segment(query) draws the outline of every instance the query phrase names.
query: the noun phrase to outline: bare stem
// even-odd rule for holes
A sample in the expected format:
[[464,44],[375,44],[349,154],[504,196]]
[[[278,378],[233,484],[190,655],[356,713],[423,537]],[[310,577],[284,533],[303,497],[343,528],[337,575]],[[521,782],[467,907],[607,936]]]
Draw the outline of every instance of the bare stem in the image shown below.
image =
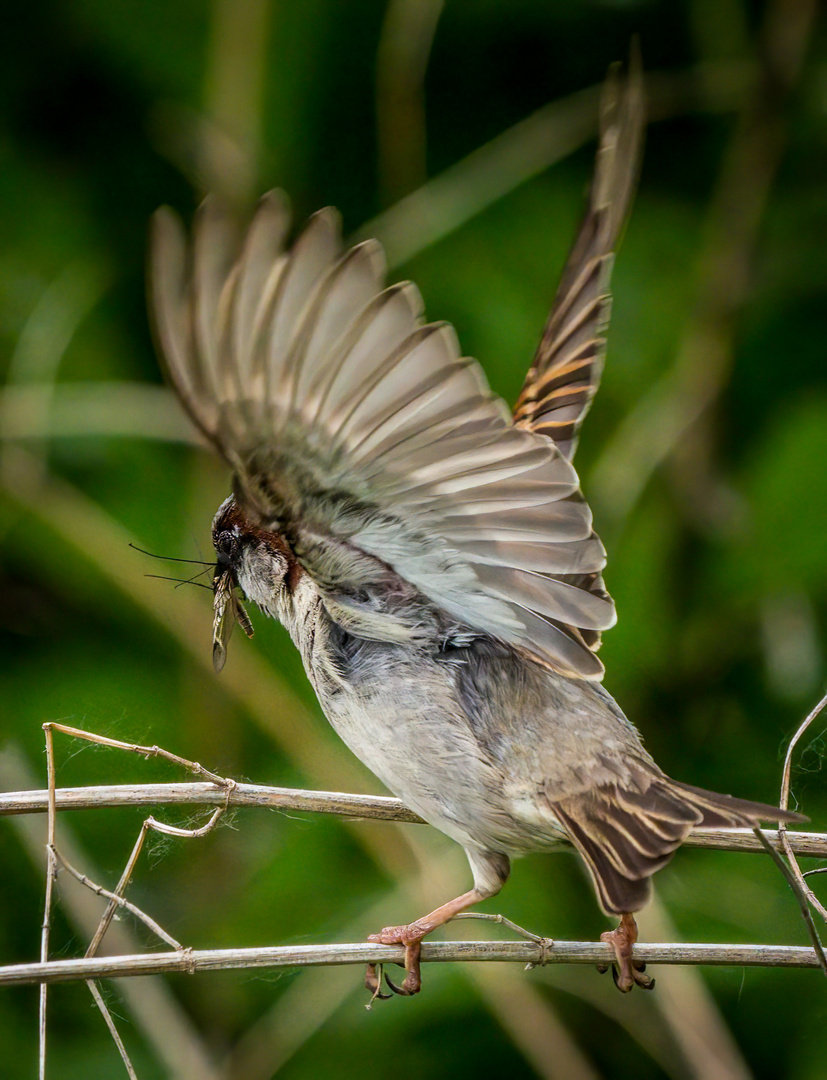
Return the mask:
[[101,1013],[126,1069],[130,1080],[137,1080],[137,1076],[131,1062],[115,1024],[112,1016],[95,982],[87,979],[87,985],[98,1008]]
[[809,909],[808,899],[806,895],[809,891],[805,885],[802,887],[791,865],[787,864],[782,856],[764,837],[760,830],[754,830],[757,837],[776,864],[790,886],[799,903],[800,911],[819,963],[823,971],[827,976],[827,958],[825,954]]
[[[41,964],[48,961],[53,882],[59,865],[82,884],[98,895],[107,897],[109,901],[86,951],[85,960],[94,958],[118,908],[130,911],[164,942],[176,949],[179,957],[187,951],[154,920],[124,896],[143,847],[148,830],[183,838],[203,837],[211,831],[228,808],[230,796],[236,786],[235,781],[225,779],[186,759],[155,745],[149,747],[116,740],[60,724],[49,722],[43,725],[46,742],[48,777],[46,808],[48,812],[48,831],[47,854],[48,873],[41,945]],[[53,737],[55,731],[111,748],[129,751],[144,757],[160,757],[205,778],[212,793],[220,795],[221,803],[202,827],[187,829],[168,825],[150,816],[143,823],[114,893],[99,885],[73,866],[57,849],[55,824],[57,807]],[[131,1080],[138,1079],[110,1012],[93,978],[87,978],[86,983],[109,1031]],[[47,982],[41,982],[40,990],[39,1047],[39,1080],[45,1080],[46,1042],[46,1006]]]
[[[159,924],[134,904],[122,896],[112,892],[97,884],[76,868],[59,852],[54,849],[54,855],[60,865],[78,881],[98,895],[108,898],[114,908],[119,907],[130,912],[166,943],[177,950],[184,947],[162,929]],[[95,955],[96,950],[90,945],[85,955],[89,957]]]
[[158,757],[180,766],[189,771],[202,776],[223,788],[228,783],[224,778],[211,772],[198,763],[182,757],[157,745],[147,746],[114,739],[90,732],[54,722],[48,722],[42,726],[47,733],[55,731],[99,745],[131,752],[145,758]]
[[[288,788],[237,782],[229,794],[213,783],[185,782],[118,785],[103,785],[56,789],[56,808],[61,811],[131,806],[142,807],[165,805],[255,807],[303,812],[328,813],[349,818],[381,820],[424,825],[423,820],[394,797]],[[726,851],[765,852],[751,829],[695,829],[684,842],[684,846]],[[48,790],[27,790],[0,793],[0,815],[39,813],[48,810]],[[827,834],[801,831],[787,831],[786,836],[797,855],[827,859]],[[765,837],[776,846],[782,844],[774,830],[764,830]]]
[[[56,816],[55,773],[52,732],[47,726],[45,732],[46,744],[48,792],[47,797],[48,822],[47,831],[47,874],[44,904],[44,913],[41,931],[41,963],[48,962],[53,891],[57,873],[55,854]],[[45,1080],[46,1075],[47,993],[47,985],[43,982],[40,987],[39,1002],[39,1051],[38,1056],[39,1080]]]
[[[402,947],[355,944],[196,951],[180,945],[124,896],[149,829],[179,837],[199,837],[211,831],[229,806],[262,806],[418,823],[422,821],[396,798],[276,788],[234,783],[158,746],[147,747],[106,738],[63,725],[45,724],[49,788],[45,791],[15,792],[0,796],[0,814],[48,811],[48,875],[40,962],[0,968],[0,984],[41,983],[40,1077],[45,1080],[46,986],[54,981],[86,980],[131,1076],[133,1070],[110,1015],[93,980],[167,972],[400,962],[405,957]],[[647,964],[698,964],[783,967],[822,967],[827,974],[827,962],[807,906],[807,889],[777,851],[785,844],[802,855],[827,857],[827,835],[743,830],[697,830],[687,840],[688,845],[729,850],[766,851],[780,866],[801,903],[814,948],[782,945],[638,944],[634,956]],[[56,809],[126,805],[144,806],[161,803],[212,805],[215,809],[204,826],[188,829],[167,825],[150,816],[144,822],[116,889],[111,892],[97,885],[60,855],[55,842]],[[162,757],[206,779],[195,783],[93,787],[56,791],[53,746],[53,731],[148,757]],[[613,959],[609,946],[601,942],[557,942],[530,933],[501,916],[472,913],[467,916],[502,923],[529,940],[518,942],[425,943],[422,960],[434,962],[475,961],[517,961],[529,967],[550,963],[605,964]],[[49,961],[48,953],[53,881],[59,864],[110,903],[83,959]],[[114,913],[118,907],[130,910],[175,950],[169,953],[98,958],[96,951]],[[826,698],[798,730],[785,764],[784,799],[788,798],[791,754],[796,742],[826,703]]]
[[[110,902],[107,906],[85,953],[87,958],[96,955],[101,942],[111,922],[118,904],[122,899],[138,858],[142,849],[147,829],[145,822],[141,828],[132,851],[119,881],[114,892],[110,897]],[[180,947],[177,942],[169,941],[176,948]]]
[[[827,923],[827,911],[805,880],[806,876],[802,871],[796,858],[796,851],[784,822],[780,822],[777,831],[779,844],[788,861],[790,871],[796,883],[794,890],[805,908],[808,904],[814,908]],[[787,810],[790,796],[792,762],[794,752],[798,743],[813,722],[821,713],[827,704],[826,694],[800,725],[790,742],[784,761],[780,798],[780,806]],[[807,927],[811,937],[816,933],[814,925],[812,931]],[[827,959],[823,965],[827,975]]]
[[[72,959],[0,967],[0,986],[73,981],[80,979],[118,978],[158,973],[319,966],[404,962],[404,947],[375,945],[370,943],[292,946],[213,950],[190,950],[127,956]],[[422,949],[422,961],[438,963],[480,961],[511,962],[536,965],[551,964],[597,965],[611,963],[614,954],[605,942],[546,941],[544,945],[529,941],[424,942]],[[804,968],[819,968],[819,961],[813,949],[807,946],[758,944],[665,943],[637,943],[633,955],[647,964]]]

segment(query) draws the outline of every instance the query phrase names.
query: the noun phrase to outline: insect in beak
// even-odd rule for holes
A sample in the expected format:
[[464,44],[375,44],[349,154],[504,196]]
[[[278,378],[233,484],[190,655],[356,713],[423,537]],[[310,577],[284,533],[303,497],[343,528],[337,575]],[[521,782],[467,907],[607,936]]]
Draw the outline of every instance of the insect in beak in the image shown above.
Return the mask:
[[236,622],[249,639],[253,636],[254,630],[246,611],[235,593],[236,583],[232,570],[228,568],[216,574],[214,581],[213,663],[215,672],[220,672],[225,664],[227,653],[227,645]]

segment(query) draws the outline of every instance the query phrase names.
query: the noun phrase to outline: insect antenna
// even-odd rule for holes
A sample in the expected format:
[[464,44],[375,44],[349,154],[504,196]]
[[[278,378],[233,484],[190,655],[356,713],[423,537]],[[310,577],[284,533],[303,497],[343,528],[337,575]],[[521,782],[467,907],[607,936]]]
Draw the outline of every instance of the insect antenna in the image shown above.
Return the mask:
[[141,553],[156,559],[167,561],[174,561],[182,563],[187,563],[195,565],[200,565],[204,567],[215,567],[215,561],[200,560],[172,557],[159,555],[142,548],[135,544],[130,542],[128,546],[133,549]]
[[185,584],[192,584],[206,589],[211,592],[213,592],[212,586],[196,580],[196,578],[211,568],[206,566],[205,569],[201,571],[193,577],[189,579],[179,579],[169,576],[150,574],[144,574],[146,578],[175,582],[177,588]]

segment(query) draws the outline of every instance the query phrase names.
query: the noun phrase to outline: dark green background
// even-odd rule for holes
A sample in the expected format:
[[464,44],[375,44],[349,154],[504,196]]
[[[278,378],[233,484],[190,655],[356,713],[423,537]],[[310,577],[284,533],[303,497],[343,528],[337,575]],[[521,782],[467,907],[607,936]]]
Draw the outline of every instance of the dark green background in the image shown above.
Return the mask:
[[[36,0],[5,14],[0,59],[0,368],[8,378],[0,476],[0,697],[4,786],[44,786],[43,720],[58,720],[116,738],[160,744],[221,773],[265,783],[375,792],[381,790],[325,727],[285,633],[254,614],[255,641],[234,640],[221,677],[209,668],[210,596],[143,577],[168,570],[129,549],[128,540],[167,555],[209,557],[209,521],[229,482],[221,465],[187,444],[170,400],[141,398],[138,388],[161,385],[144,309],[146,220],[162,201],[189,215],[207,186],[249,201],[272,185],[288,190],[299,222],[320,205],[339,205],[351,234],[423,179],[436,176],[543,105],[597,84],[639,33],[646,70],[655,74],[642,182],[617,266],[607,371],[576,460],[611,560],[606,577],[621,617],[602,649],[607,681],[662,766],[681,780],[768,801],[776,800],[786,740],[823,690],[827,555],[827,40],[804,0],[744,4],[735,0],[446,0],[424,76],[425,160],[405,157],[389,179],[388,139],[377,131],[377,97],[397,133],[410,130],[391,93],[404,64],[386,56],[377,95],[377,56],[387,13],[383,2],[199,0]],[[552,968],[527,974],[492,964],[425,967],[423,995],[364,1012],[359,970],[170,977],[166,989],[183,1007],[169,1030],[142,1024],[114,986],[106,990],[140,1078],[210,1075],[192,1064],[173,1071],[157,1047],[176,1050],[184,1020],[221,1077],[463,1076],[822,1077],[827,1050],[827,986],[818,972],[718,969],[658,972],[659,990],[622,998],[590,969]],[[386,923],[412,919],[468,881],[460,853],[428,830],[247,810],[204,840],[149,842],[130,895],[181,941],[198,948],[358,940]],[[594,149],[584,130],[581,148],[458,225],[391,272],[419,283],[431,318],[448,318],[500,391],[513,401],[532,355],[580,209]],[[794,900],[768,859],[686,850],[658,877],[658,897],[673,923],[649,932],[686,941],[805,942]],[[555,938],[594,938],[607,927],[574,860],[560,855],[520,861],[504,894],[483,906]],[[25,842],[18,819],[0,826],[0,964],[38,957],[44,870],[38,835]],[[122,1076],[124,1071],[85,986],[51,991],[49,1077]],[[86,872],[113,886],[144,816],[139,811],[88,811],[63,821]],[[58,738],[60,784],[179,779],[175,769]],[[37,991],[0,994],[2,1075],[36,1075]],[[824,824],[823,724],[815,723],[797,760],[793,795],[818,828]],[[66,912],[78,892],[63,880],[52,955],[80,956],[87,940]],[[106,382],[132,385],[87,432],[61,434]],[[788,38],[806,40],[800,71],[782,52],[780,78],[771,61]],[[135,437],[168,414],[178,441]],[[451,925],[447,936],[485,936],[483,923]],[[172,808],[158,815],[183,825],[204,819]],[[394,891],[424,867],[426,885]],[[702,397],[697,423],[677,425]],[[89,394],[67,405],[67,383]],[[470,165],[470,183],[485,181],[484,166]],[[763,40],[772,58],[760,75]]]

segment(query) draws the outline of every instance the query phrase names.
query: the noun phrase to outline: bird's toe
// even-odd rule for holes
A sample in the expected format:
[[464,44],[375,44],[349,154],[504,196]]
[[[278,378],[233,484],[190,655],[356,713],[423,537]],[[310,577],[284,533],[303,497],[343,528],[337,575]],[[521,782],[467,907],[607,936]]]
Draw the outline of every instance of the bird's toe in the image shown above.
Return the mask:
[[[637,928],[634,918],[630,913],[623,916],[619,925],[615,930],[602,933],[600,940],[610,945],[614,953],[614,961],[612,971],[615,984],[621,992],[628,993],[636,986],[648,990],[654,989],[655,980],[645,974],[645,962],[633,959],[632,951],[638,935]],[[606,965],[598,965],[598,970],[602,972],[606,970]]]

